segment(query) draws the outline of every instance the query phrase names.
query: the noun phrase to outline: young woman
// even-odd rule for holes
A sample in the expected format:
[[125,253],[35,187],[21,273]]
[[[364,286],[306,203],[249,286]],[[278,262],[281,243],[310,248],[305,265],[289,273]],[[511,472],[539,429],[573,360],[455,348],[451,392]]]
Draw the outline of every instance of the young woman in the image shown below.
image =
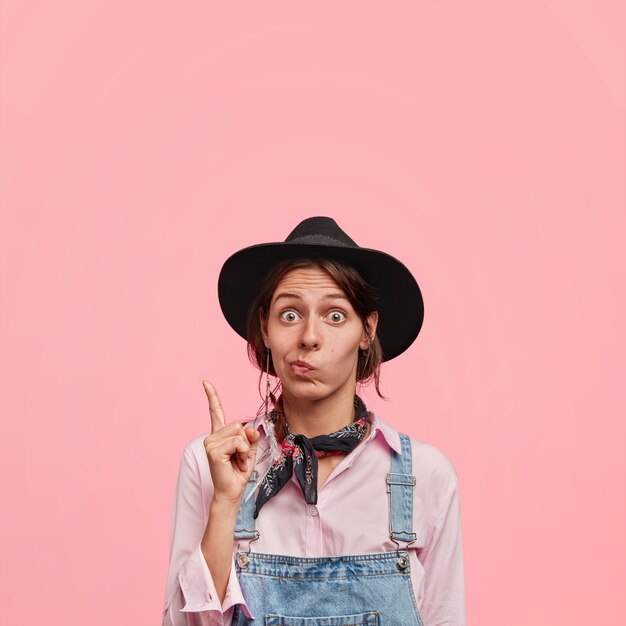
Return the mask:
[[[312,217],[301,222],[283,242],[253,245],[233,254],[223,265],[218,282],[219,303],[230,326],[247,341],[249,357],[266,375],[265,401],[255,420],[227,421],[215,388],[205,380],[213,429],[189,441],[182,454],[174,509],[163,625],[169,626],[223,624],[263,624],[297,626],[374,624],[408,626],[465,625],[464,571],[457,475],[451,462],[438,448],[400,433],[366,407],[356,387],[372,380],[379,395],[379,365],[403,353],[416,339],[423,321],[423,298],[414,277],[400,261],[383,252],[358,246],[330,217]],[[270,388],[270,376],[277,381],[273,392]]]

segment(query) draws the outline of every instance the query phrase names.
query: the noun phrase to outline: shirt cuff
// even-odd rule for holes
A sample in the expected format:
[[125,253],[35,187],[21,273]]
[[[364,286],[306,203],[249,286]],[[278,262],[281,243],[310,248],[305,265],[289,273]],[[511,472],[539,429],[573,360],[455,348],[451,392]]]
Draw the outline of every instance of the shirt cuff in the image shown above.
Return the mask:
[[254,619],[246,603],[241,590],[235,568],[234,558],[231,562],[231,570],[223,604],[221,604],[214,582],[199,543],[194,550],[183,564],[179,572],[179,583],[185,599],[185,606],[179,610],[186,612],[216,611],[221,614],[236,604],[241,604],[243,612],[250,619]]

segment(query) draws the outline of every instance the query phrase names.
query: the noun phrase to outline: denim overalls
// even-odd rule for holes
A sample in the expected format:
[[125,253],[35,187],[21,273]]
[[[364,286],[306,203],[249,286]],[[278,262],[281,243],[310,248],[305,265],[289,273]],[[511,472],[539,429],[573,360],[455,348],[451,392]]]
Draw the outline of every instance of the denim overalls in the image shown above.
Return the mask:
[[[232,626],[252,624],[278,626],[341,626],[372,625],[423,626],[411,583],[407,546],[417,539],[412,531],[413,509],[413,487],[416,481],[412,473],[411,446],[409,436],[400,433],[402,456],[391,449],[390,470],[386,478],[389,501],[389,534],[399,549],[390,552],[324,557],[298,557],[259,553],[238,551],[236,555],[236,570],[241,589],[254,620],[248,619],[238,603],[234,609]],[[245,501],[257,478],[257,472],[253,471],[240,505],[235,530],[235,541],[257,539],[259,535],[253,515],[254,496]],[[400,542],[406,542],[405,549],[400,549]]]

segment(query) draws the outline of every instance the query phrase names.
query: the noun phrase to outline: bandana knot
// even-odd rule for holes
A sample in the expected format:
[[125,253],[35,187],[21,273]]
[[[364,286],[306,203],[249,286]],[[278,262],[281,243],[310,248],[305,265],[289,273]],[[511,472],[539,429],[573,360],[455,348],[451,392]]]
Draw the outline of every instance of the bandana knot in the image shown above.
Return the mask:
[[[287,433],[282,442],[278,455],[263,478],[257,495],[253,517],[256,519],[262,506],[279,492],[290,479],[294,472],[308,504],[317,504],[318,458],[344,453],[349,454],[360,442],[367,431],[367,424],[372,418],[360,396],[354,395],[355,419],[352,423],[328,435],[321,435],[310,438],[302,434]],[[275,421],[279,414],[274,411],[267,418]]]

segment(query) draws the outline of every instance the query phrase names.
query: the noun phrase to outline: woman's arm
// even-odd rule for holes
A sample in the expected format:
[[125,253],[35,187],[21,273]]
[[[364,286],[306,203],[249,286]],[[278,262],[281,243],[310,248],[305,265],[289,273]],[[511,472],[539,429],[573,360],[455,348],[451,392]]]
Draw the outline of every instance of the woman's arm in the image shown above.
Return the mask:
[[425,579],[424,596],[421,613],[425,624],[444,624],[452,626],[465,626],[466,622],[465,608],[464,567],[458,482],[454,473],[444,494],[441,505],[432,517],[430,539],[428,544],[420,553],[419,557],[425,571]]
[[236,520],[243,494],[254,468],[259,432],[251,428],[246,429],[240,421],[227,424],[219,396],[211,383],[207,381],[202,381],[209,401],[212,426],[212,433],[203,440],[214,492],[207,524],[202,541],[202,551],[215,583],[220,602],[223,602],[232,568],[233,539]]
[[[225,587],[221,594],[217,590],[216,584],[208,565],[214,550],[220,548],[204,540],[214,524],[219,530],[214,539],[219,542],[221,524],[228,525],[218,512],[214,518],[212,487],[209,472],[199,466],[199,462],[207,462],[200,456],[205,452],[192,449],[191,444],[185,448],[181,459],[175,496],[170,545],[170,554],[162,626],[229,626],[235,604],[241,604],[245,615],[250,615],[238,581],[232,556],[233,542],[233,530],[224,543],[228,545],[221,556],[228,569],[226,576],[222,571]],[[203,512],[209,507],[209,519],[205,521]],[[196,447],[201,448],[203,443],[198,442]]]
[[[241,499],[254,467],[259,432],[251,428],[246,429],[241,422],[226,423],[224,412],[216,390],[210,382],[205,380],[203,385],[209,401],[212,429],[211,434],[202,439],[202,450],[192,450],[192,443],[185,448],[180,467],[172,529],[167,587],[163,623],[167,626],[181,626],[186,623],[204,626],[223,623],[227,610],[240,603],[245,614],[251,617],[239,586],[233,559],[233,540],[235,523]],[[200,467],[205,477],[206,491],[210,491],[209,502],[204,503]],[[203,513],[209,505],[208,519],[204,522]]]
[[[183,451],[180,463],[172,521],[169,563],[162,626],[200,626],[229,625],[234,604],[242,603],[245,613],[247,609],[237,578],[232,558],[233,536],[228,537],[229,548],[228,563],[230,572],[226,579],[226,587],[221,596],[218,592],[205,555],[211,556],[213,549],[210,542],[203,548],[204,538],[211,523],[213,496],[209,493],[209,503],[203,503],[202,477],[207,481],[208,472],[201,474],[197,456],[199,451],[195,453],[189,444]],[[203,510],[209,505],[209,520],[205,523]],[[217,517],[212,523],[219,525]],[[205,493],[212,491],[205,486]]]
[[231,572],[233,549],[233,538],[238,509],[228,502],[219,502],[213,497],[210,509],[208,521],[201,544],[201,549],[213,579],[220,603],[224,601]]

